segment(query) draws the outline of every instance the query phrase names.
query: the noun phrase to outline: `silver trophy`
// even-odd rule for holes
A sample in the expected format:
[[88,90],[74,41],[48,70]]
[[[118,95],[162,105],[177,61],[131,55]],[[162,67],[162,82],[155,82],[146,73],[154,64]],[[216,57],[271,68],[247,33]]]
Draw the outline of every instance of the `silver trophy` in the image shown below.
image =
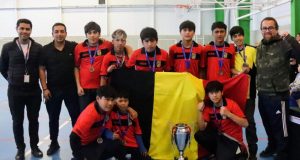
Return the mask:
[[179,156],[177,159],[176,157],[173,159],[180,160],[186,160],[188,159],[184,157],[184,151],[187,145],[190,144],[191,127],[186,124],[182,123],[177,123],[179,124],[174,124],[176,125],[172,127],[172,144],[175,144],[179,152]]

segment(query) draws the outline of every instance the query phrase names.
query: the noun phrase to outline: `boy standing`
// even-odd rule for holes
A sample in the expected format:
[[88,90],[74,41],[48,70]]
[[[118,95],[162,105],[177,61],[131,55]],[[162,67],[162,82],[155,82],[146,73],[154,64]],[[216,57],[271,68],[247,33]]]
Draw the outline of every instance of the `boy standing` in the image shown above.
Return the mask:
[[169,49],[169,61],[170,69],[171,71],[180,72],[189,72],[196,77],[200,78],[201,60],[202,46],[194,41],[193,42],[193,38],[195,34],[195,24],[191,21],[187,20],[187,21],[182,22],[179,27],[179,29],[182,40],[177,43],[177,44],[172,45]]
[[109,53],[104,56],[103,61],[101,67],[101,73],[100,71],[101,77],[101,86],[108,84],[109,78],[109,73],[110,73],[115,69],[120,69],[125,67],[125,65],[129,59],[128,52],[127,54],[127,49],[125,48],[127,35],[125,31],[121,29],[118,29],[114,31],[112,35],[112,40],[113,48]]
[[140,36],[143,46],[143,48],[138,49],[134,51],[134,52],[131,56],[127,64],[127,67],[133,68],[133,67],[138,71],[145,71],[152,72],[161,71],[165,71],[169,70],[167,68],[168,54],[165,50],[161,49],[157,46],[158,39],[158,35],[156,30],[153,28],[147,27],[141,30]]
[[127,154],[131,154],[131,159],[135,160],[139,160],[145,158],[147,155],[147,151],[143,143],[142,136],[142,131],[141,131],[138,119],[136,118],[132,120],[128,111],[129,105],[128,107],[129,101],[129,95],[125,92],[119,92],[116,97],[116,104],[118,108],[113,112],[111,114],[111,122],[109,126],[112,130],[113,132],[118,134],[125,147],[125,150]]
[[227,26],[222,22],[216,22],[212,24],[211,29],[214,40],[204,47],[204,53],[203,64],[206,68],[206,79],[209,80],[221,80],[219,81],[225,80],[231,78],[231,71],[234,67],[234,61],[235,49],[233,44],[230,44],[225,41]]
[[[114,102],[115,92],[111,87],[107,86],[101,86],[97,91],[97,95],[95,103],[90,103],[80,115],[71,133],[70,138],[70,143],[74,158],[81,160],[85,159],[92,160],[107,159],[114,156],[118,159],[123,160],[125,159],[125,154],[123,146],[120,140],[113,140],[102,138],[102,134],[103,134],[107,126],[107,122],[109,121],[109,113],[114,106]],[[115,135],[112,139],[118,139]]]
[[254,117],[255,106],[256,90],[256,69],[255,65],[256,59],[256,48],[253,47],[244,43],[244,32],[243,28],[239,26],[234,26],[236,27],[231,28],[230,33],[231,38],[234,42],[236,46],[235,63],[233,73],[237,75],[241,73],[244,73],[249,75],[251,79],[250,82],[250,94],[246,102],[245,110],[245,114],[247,118],[249,125],[246,129],[246,137],[248,145],[250,155],[249,160],[257,160],[256,155],[258,147],[257,144],[258,138],[257,138],[255,122]]
[[209,99],[204,102],[198,103],[198,111],[199,109],[198,119],[199,131],[195,133],[195,140],[211,153],[215,155],[217,160],[231,160],[235,159],[236,153],[238,147],[243,145],[242,127],[247,127],[248,123],[241,109],[233,100],[223,97],[223,84],[218,81],[210,81],[206,86],[205,90],[208,95]]
[[95,99],[96,95],[96,91],[100,84],[100,70],[102,62],[104,55],[108,53],[111,50],[112,46],[111,42],[101,39],[100,38],[101,28],[96,22],[90,22],[85,25],[84,29],[87,39],[83,42],[77,45],[74,52],[75,56],[75,69],[74,69],[77,87],[79,98],[79,105],[81,111],[91,102]]

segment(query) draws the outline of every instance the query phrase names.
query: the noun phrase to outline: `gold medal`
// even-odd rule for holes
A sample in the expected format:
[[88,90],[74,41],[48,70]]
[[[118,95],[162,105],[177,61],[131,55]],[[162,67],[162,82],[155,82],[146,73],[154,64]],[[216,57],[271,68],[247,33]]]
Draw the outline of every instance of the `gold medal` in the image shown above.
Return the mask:
[[100,144],[104,141],[103,140],[100,136],[98,139],[97,137],[97,143]]
[[94,72],[95,70],[96,69],[92,66],[90,66],[89,70],[90,72]]

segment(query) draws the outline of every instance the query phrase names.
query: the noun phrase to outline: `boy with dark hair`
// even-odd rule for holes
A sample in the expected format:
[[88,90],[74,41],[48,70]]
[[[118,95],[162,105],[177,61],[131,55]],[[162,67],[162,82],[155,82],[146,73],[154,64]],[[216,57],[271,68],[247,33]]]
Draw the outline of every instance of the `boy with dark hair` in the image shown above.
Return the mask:
[[108,84],[109,84],[109,73],[116,69],[121,69],[126,67],[126,63],[129,59],[128,51],[127,50],[125,46],[126,44],[127,35],[125,31],[121,29],[118,29],[114,31],[112,35],[112,40],[113,48],[109,53],[104,56],[103,61],[101,67],[101,73],[100,71],[101,77],[101,86]]
[[96,91],[100,84],[100,71],[103,58],[105,54],[106,54],[111,50],[112,46],[111,42],[105,40],[100,38],[101,28],[96,22],[90,22],[85,25],[84,29],[87,39],[83,42],[78,44],[75,49],[74,53],[75,57],[75,69],[74,69],[77,87],[77,91],[79,96],[79,105],[81,111],[91,102],[95,99],[96,95]]
[[138,71],[146,71],[151,72],[162,71],[166,71],[168,70],[167,65],[168,58],[168,54],[165,50],[161,49],[157,46],[158,39],[158,35],[156,30],[153,28],[147,27],[141,30],[140,36],[143,46],[142,48],[135,50],[133,54],[131,56],[127,64],[127,67],[133,68],[133,67]]
[[258,139],[256,133],[256,129],[254,117],[255,106],[256,90],[256,69],[255,65],[256,59],[256,48],[253,47],[244,43],[244,31],[242,27],[238,26],[234,26],[230,31],[230,35],[232,40],[234,41],[236,50],[235,59],[235,63],[233,73],[236,75],[243,73],[247,74],[251,77],[250,84],[250,94],[246,102],[245,110],[245,114],[248,121],[249,125],[246,129],[246,137],[248,145],[250,156],[249,155],[249,160],[257,160],[256,155],[258,147],[257,144]]
[[102,86],[97,90],[97,94],[96,101],[89,104],[80,115],[71,133],[70,138],[70,143],[74,158],[76,159],[83,160],[83,159],[92,160],[107,159],[114,156],[118,159],[123,160],[125,159],[125,152],[121,141],[115,139],[119,139],[116,134],[112,134],[112,139],[114,140],[103,138],[102,136],[106,129],[110,117],[110,112],[114,105],[115,90],[109,86]]
[[205,88],[205,90],[209,98],[204,103],[200,102],[198,105],[199,114],[198,115],[198,119],[199,131],[194,134],[195,140],[211,153],[215,155],[217,160],[232,160],[236,158],[236,153],[239,147],[245,152],[243,141],[242,131],[242,127],[248,127],[248,122],[239,106],[233,100],[223,97],[223,84],[218,81],[210,81]]
[[116,99],[116,103],[117,109],[111,113],[111,120],[109,124],[109,128],[115,133],[119,135],[120,139],[125,147],[125,150],[127,154],[131,154],[131,159],[134,160],[139,160],[143,159],[147,157],[147,151],[143,143],[142,136],[142,131],[141,131],[138,119],[136,118],[132,120],[130,119],[130,115],[128,111],[129,106],[129,95],[126,91],[122,91],[118,93],[117,94]]
[[193,38],[195,34],[195,24],[191,21],[187,20],[187,21],[182,22],[179,27],[179,29],[181,37],[181,41],[180,41],[176,44],[172,45],[169,49],[169,61],[170,69],[171,71],[180,72],[189,72],[195,76],[196,77],[200,78],[201,57],[202,51],[202,46],[194,41],[193,42]]
[[213,22],[211,29],[214,40],[204,47],[204,52],[203,57],[202,66],[204,66],[206,70],[206,79],[209,80],[225,80],[231,78],[232,69],[234,68],[234,61],[235,49],[233,44],[230,44],[225,41],[227,26],[222,22],[215,22],[214,24]]

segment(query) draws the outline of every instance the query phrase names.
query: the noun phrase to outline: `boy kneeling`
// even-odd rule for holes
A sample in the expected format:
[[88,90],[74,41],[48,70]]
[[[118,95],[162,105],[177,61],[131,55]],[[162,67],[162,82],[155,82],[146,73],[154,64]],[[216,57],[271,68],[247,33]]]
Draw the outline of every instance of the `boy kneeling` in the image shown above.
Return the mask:
[[232,160],[236,159],[236,154],[238,147],[244,146],[243,144],[242,127],[247,127],[248,123],[241,109],[233,100],[223,97],[223,84],[218,81],[211,81],[206,86],[205,90],[208,95],[209,99],[203,103],[204,102],[199,103],[198,106],[199,113],[198,118],[199,131],[195,133],[194,137],[196,141],[200,144],[212,154],[215,155],[217,160]]
[[101,138],[105,131],[106,133],[107,123],[109,119],[110,112],[114,105],[114,101],[115,93],[114,89],[108,86],[102,86],[97,90],[97,94],[96,101],[88,105],[83,111],[80,115],[71,133],[70,138],[70,142],[71,148],[73,152],[74,159],[83,160],[83,159],[92,160],[100,160],[107,159],[113,156],[120,160],[125,160],[125,151],[121,141],[117,140],[113,140]]

